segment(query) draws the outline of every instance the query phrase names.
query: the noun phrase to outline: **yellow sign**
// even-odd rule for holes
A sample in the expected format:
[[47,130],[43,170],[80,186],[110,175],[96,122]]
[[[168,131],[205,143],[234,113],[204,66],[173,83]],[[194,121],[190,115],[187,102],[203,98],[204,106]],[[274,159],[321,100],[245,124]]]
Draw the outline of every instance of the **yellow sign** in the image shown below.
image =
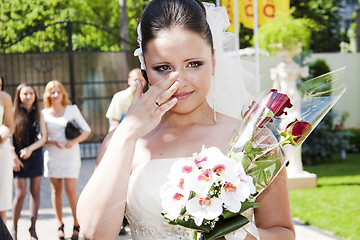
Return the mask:
[[[274,18],[279,15],[283,13],[288,13],[290,8],[290,0],[258,0],[258,21],[259,25],[261,25],[270,22]],[[254,11],[253,6],[253,0],[238,0],[238,6],[239,26],[241,22],[245,26],[243,27],[254,29],[253,20]],[[230,21],[231,25],[229,27],[227,31],[234,32],[234,13],[233,0],[221,0],[221,5],[226,7]]]

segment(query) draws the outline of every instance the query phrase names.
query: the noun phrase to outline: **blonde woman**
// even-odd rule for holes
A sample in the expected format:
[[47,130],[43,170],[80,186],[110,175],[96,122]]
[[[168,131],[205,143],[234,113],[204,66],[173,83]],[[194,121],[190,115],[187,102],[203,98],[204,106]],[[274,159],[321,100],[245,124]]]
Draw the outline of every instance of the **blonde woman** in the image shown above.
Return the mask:
[[[46,123],[48,134],[48,138],[44,154],[44,176],[50,178],[52,193],[52,202],[56,213],[56,217],[59,223],[58,234],[59,239],[65,239],[64,226],[62,219],[62,191],[64,186],[65,190],[73,216],[74,222],[73,234],[71,239],[78,239],[79,231],[79,226],[76,215],[76,206],[78,199],[78,195],[76,191],[77,180],[80,174],[81,160],[79,143],[85,140],[90,134],[91,130],[81,113],[76,105],[72,105],[64,86],[58,80],[53,80],[46,85],[44,93],[44,108],[42,112]],[[67,121],[75,120],[82,130],[81,134],[77,137],[70,140],[65,138],[65,128]]]

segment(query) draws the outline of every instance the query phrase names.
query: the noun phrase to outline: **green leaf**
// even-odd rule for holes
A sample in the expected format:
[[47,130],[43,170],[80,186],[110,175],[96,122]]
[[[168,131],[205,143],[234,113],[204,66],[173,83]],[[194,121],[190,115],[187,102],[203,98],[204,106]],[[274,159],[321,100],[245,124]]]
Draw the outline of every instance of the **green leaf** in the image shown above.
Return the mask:
[[243,201],[240,211],[238,213],[234,213],[228,210],[224,209],[222,215],[223,218],[226,219],[234,217],[238,215],[241,215],[241,213],[247,210],[252,207],[255,208],[261,205],[259,204],[261,203],[245,201],[244,203]]
[[257,154],[261,154],[263,151],[263,149],[261,148],[252,148],[251,153]]
[[204,222],[199,226],[196,225],[194,220],[193,219],[189,219],[186,221],[178,218],[174,220],[169,220],[171,219],[167,218],[165,213],[163,212],[161,212],[161,215],[167,220],[170,225],[179,225],[183,226],[187,228],[193,229],[197,231],[206,232],[210,232],[211,230],[211,228],[209,224],[207,225],[204,224]]
[[253,147],[253,145],[251,141],[249,140],[245,145],[245,149],[244,147],[245,151],[245,152],[250,153]]
[[239,215],[232,218],[223,220],[218,222],[215,226],[213,230],[209,232],[204,234],[204,239],[206,240],[210,240],[218,238],[226,235],[242,227],[248,223],[249,221],[247,218],[241,215]]
[[185,227],[188,228],[201,231],[207,233],[208,233],[212,230],[211,229],[210,225],[204,225],[204,220],[203,223],[199,226],[196,225],[194,220],[192,219],[188,219],[187,221],[179,219],[176,219],[175,221],[177,224]]
[[242,163],[244,169],[248,169],[249,166],[251,162],[250,158],[248,156],[244,155],[244,156],[241,163]]
[[242,206],[240,211],[241,213],[247,210],[248,209],[253,207],[254,208],[259,207],[261,204],[257,202],[251,202],[247,201],[243,203],[242,202]]

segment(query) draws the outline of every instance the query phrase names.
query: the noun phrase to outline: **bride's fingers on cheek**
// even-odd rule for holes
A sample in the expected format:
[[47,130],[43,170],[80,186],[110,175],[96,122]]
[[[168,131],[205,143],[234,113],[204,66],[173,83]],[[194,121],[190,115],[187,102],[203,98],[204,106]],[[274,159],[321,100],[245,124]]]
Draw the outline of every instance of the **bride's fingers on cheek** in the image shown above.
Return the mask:
[[159,95],[159,97],[155,100],[157,101],[161,104],[163,104],[167,102],[173,95],[178,89],[180,85],[181,84],[177,81],[175,81],[166,91]]
[[170,88],[174,83],[177,79],[179,74],[176,72],[172,72],[168,74],[162,79],[160,79],[153,85],[154,93],[154,94],[158,94],[158,95]]
[[138,98],[141,97],[143,89],[143,87],[140,81],[139,80],[135,80],[136,86],[134,94],[134,98]]
[[178,101],[178,99],[176,98],[172,98],[171,100],[165,103],[158,107],[158,110],[161,114],[162,115],[166,113],[168,111],[173,107],[175,106]]

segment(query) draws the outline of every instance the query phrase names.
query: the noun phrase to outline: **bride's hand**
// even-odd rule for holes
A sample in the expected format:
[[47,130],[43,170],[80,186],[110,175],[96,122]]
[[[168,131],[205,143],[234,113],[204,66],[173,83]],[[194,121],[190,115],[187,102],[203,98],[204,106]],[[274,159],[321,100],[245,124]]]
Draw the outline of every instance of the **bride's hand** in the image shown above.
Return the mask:
[[174,93],[178,90],[180,84],[177,80],[179,74],[176,72],[171,72],[164,79],[159,81],[155,84],[151,86],[149,90],[144,94],[142,94],[142,88],[141,84],[137,79],[136,84],[136,89],[134,95],[133,100],[125,117],[123,121],[120,125],[127,126],[127,130],[130,130],[130,134],[136,138],[139,138],[145,135],[155,128],[160,122],[163,115],[168,111],[177,103],[177,99],[172,97]]

